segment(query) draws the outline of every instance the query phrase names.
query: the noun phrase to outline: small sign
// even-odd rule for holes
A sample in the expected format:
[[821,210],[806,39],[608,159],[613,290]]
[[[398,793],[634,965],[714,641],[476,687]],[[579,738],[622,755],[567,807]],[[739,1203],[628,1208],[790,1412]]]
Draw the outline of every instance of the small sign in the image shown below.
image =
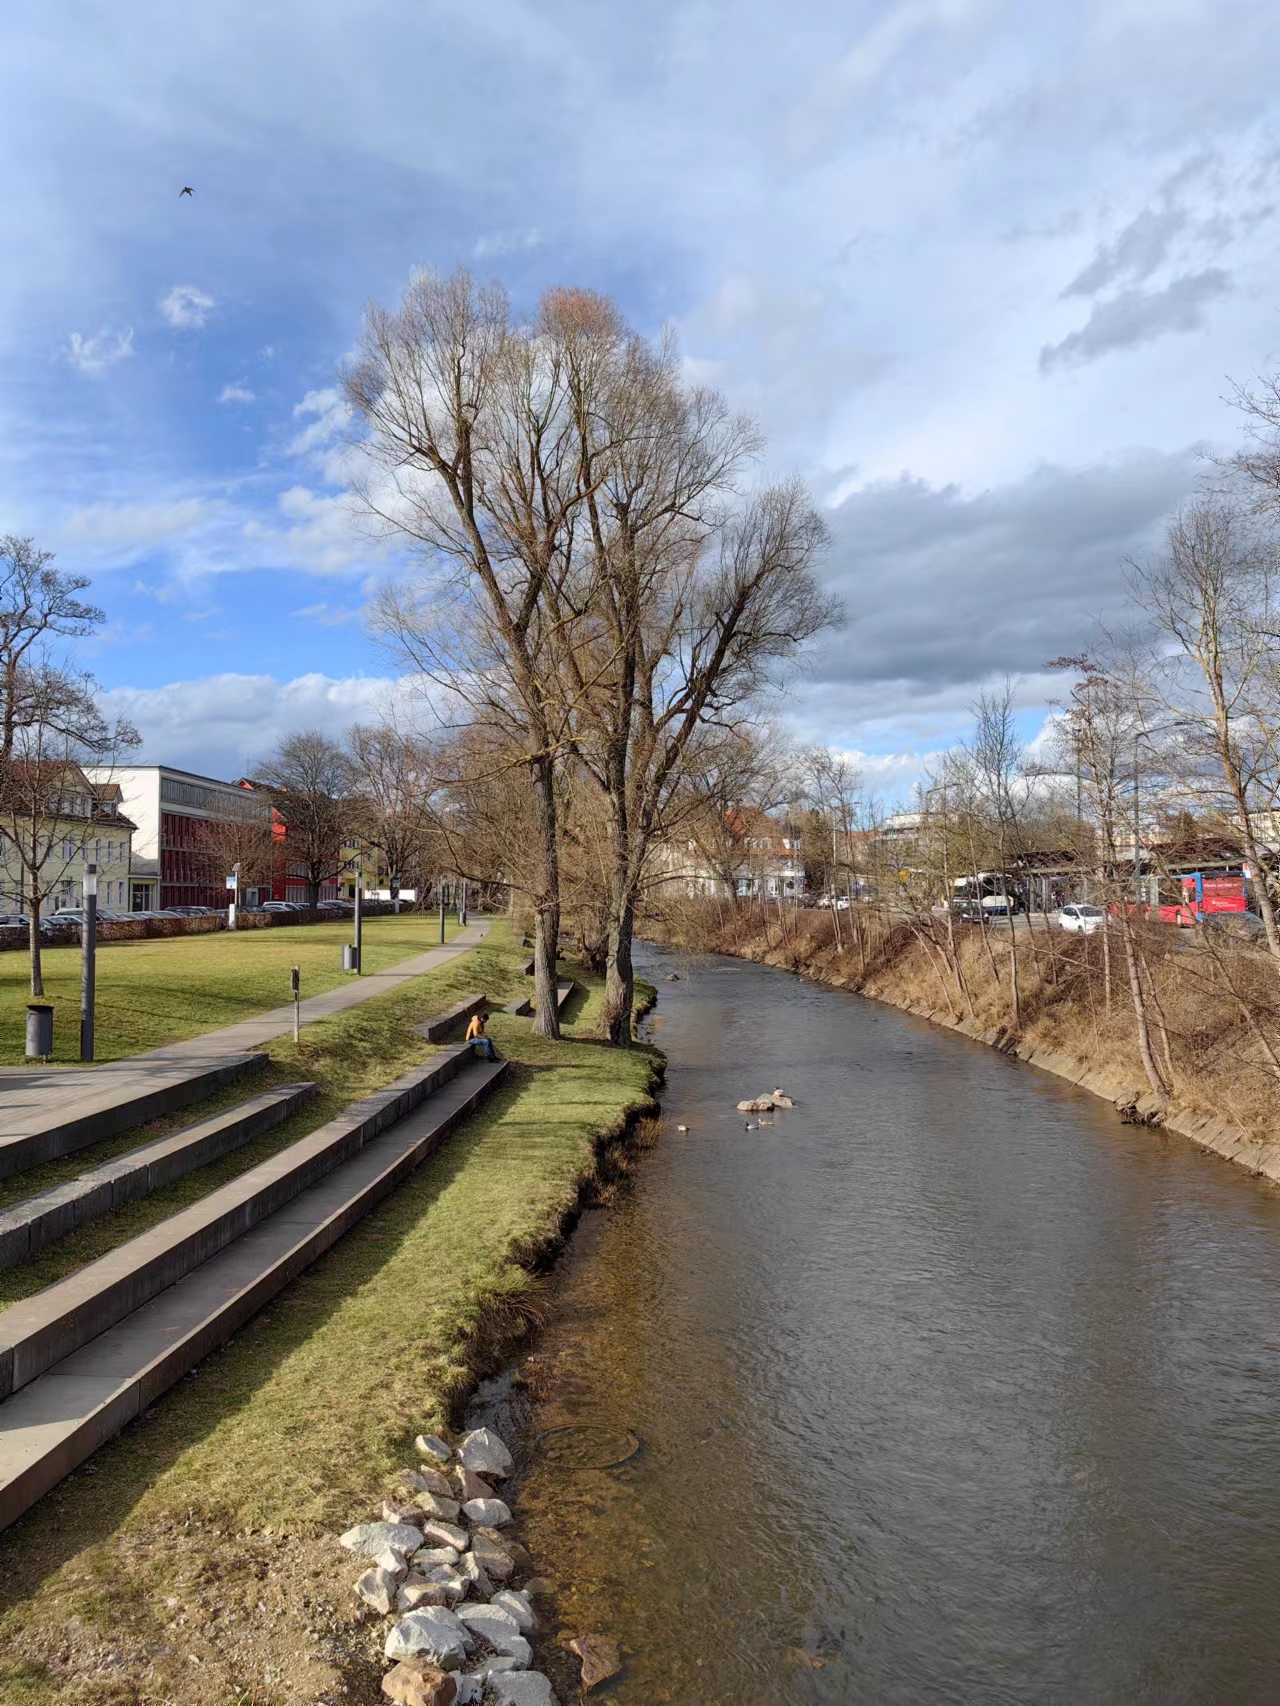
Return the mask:
[[225,880],[225,888],[233,891],[236,887],[238,879],[234,876],[228,876]]

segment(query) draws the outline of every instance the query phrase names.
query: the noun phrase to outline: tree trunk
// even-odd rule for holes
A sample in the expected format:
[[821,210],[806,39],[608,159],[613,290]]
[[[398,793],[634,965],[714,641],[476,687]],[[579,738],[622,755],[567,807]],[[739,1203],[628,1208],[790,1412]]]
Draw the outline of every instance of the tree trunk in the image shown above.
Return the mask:
[[608,954],[601,1026],[601,1035],[614,1046],[626,1046],[632,1041],[632,1015],[634,1000],[634,973],[632,959],[632,948],[634,925],[634,902],[628,897],[611,905],[608,938]]
[[535,815],[541,845],[542,881],[535,899],[535,1008],[533,1031],[551,1040],[560,1038],[557,965],[560,924],[560,901],[558,859],[558,820],[552,763],[549,758],[538,758],[532,762]]
[[33,996],[44,996],[45,992],[43,983],[40,932],[40,902],[38,896],[33,895],[30,901],[28,914],[29,920],[30,973],[31,991]]
[[1137,1028],[1140,1055],[1151,1090],[1162,1102],[1168,1099],[1168,1090],[1157,1066],[1152,1049],[1146,1009],[1146,999],[1142,984],[1132,924],[1127,915],[1122,915],[1121,923],[1130,990]]

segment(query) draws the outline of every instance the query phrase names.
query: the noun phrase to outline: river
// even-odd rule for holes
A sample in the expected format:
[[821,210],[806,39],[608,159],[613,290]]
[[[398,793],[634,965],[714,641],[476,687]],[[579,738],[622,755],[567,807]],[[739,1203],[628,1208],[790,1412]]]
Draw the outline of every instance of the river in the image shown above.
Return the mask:
[[[1275,1702],[1280,1683],[1280,1192],[1180,1140],[1122,1124],[1108,1105],[1013,1060],[872,1002],[748,963],[647,951],[642,971],[661,987],[652,1033],[669,1057],[662,1136],[613,1205],[584,1216],[552,1295],[550,1317],[511,1398],[494,1382],[474,1409],[522,1429],[531,1463],[518,1496],[528,1544],[559,1588],[562,1625],[616,1635],[628,1664],[603,1697],[619,1706],[805,1706],[831,1702]],[[797,1107],[752,1131],[734,1103],[778,1084]]]

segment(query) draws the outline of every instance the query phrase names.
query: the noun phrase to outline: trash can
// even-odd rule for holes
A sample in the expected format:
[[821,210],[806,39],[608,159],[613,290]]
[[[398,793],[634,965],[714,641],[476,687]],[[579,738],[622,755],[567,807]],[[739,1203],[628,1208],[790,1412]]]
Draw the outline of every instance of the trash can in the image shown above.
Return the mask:
[[53,1050],[53,1030],[54,1008],[51,1004],[32,1003],[27,1006],[26,1039],[26,1057],[31,1058],[49,1058]]
[[342,971],[352,972],[359,971],[356,945],[349,943],[342,946]]

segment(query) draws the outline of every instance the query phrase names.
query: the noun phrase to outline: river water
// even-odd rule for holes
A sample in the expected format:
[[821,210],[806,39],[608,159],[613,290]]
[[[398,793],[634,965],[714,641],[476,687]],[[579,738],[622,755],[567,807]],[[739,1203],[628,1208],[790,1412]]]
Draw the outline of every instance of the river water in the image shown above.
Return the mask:
[[[521,1388],[530,1465],[518,1498],[530,1547],[560,1588],[558,1614],[567,1630],[608,1632],[622,1641],[627,1669],[602,1697],[620,1706],[891,1702],[1273,1702],[1280,1699],[1280,1193],[1177,1139],[1122,1124],[1106,1104],[1019,1063],[880,1005],[744,962],[649,951],[644,971],[662,990],[652,1032],[669,1057],[663,1136],[614,1205],[584,1217]],[[751,1132],[734,1102],[779,1084],[796,1109]]]

